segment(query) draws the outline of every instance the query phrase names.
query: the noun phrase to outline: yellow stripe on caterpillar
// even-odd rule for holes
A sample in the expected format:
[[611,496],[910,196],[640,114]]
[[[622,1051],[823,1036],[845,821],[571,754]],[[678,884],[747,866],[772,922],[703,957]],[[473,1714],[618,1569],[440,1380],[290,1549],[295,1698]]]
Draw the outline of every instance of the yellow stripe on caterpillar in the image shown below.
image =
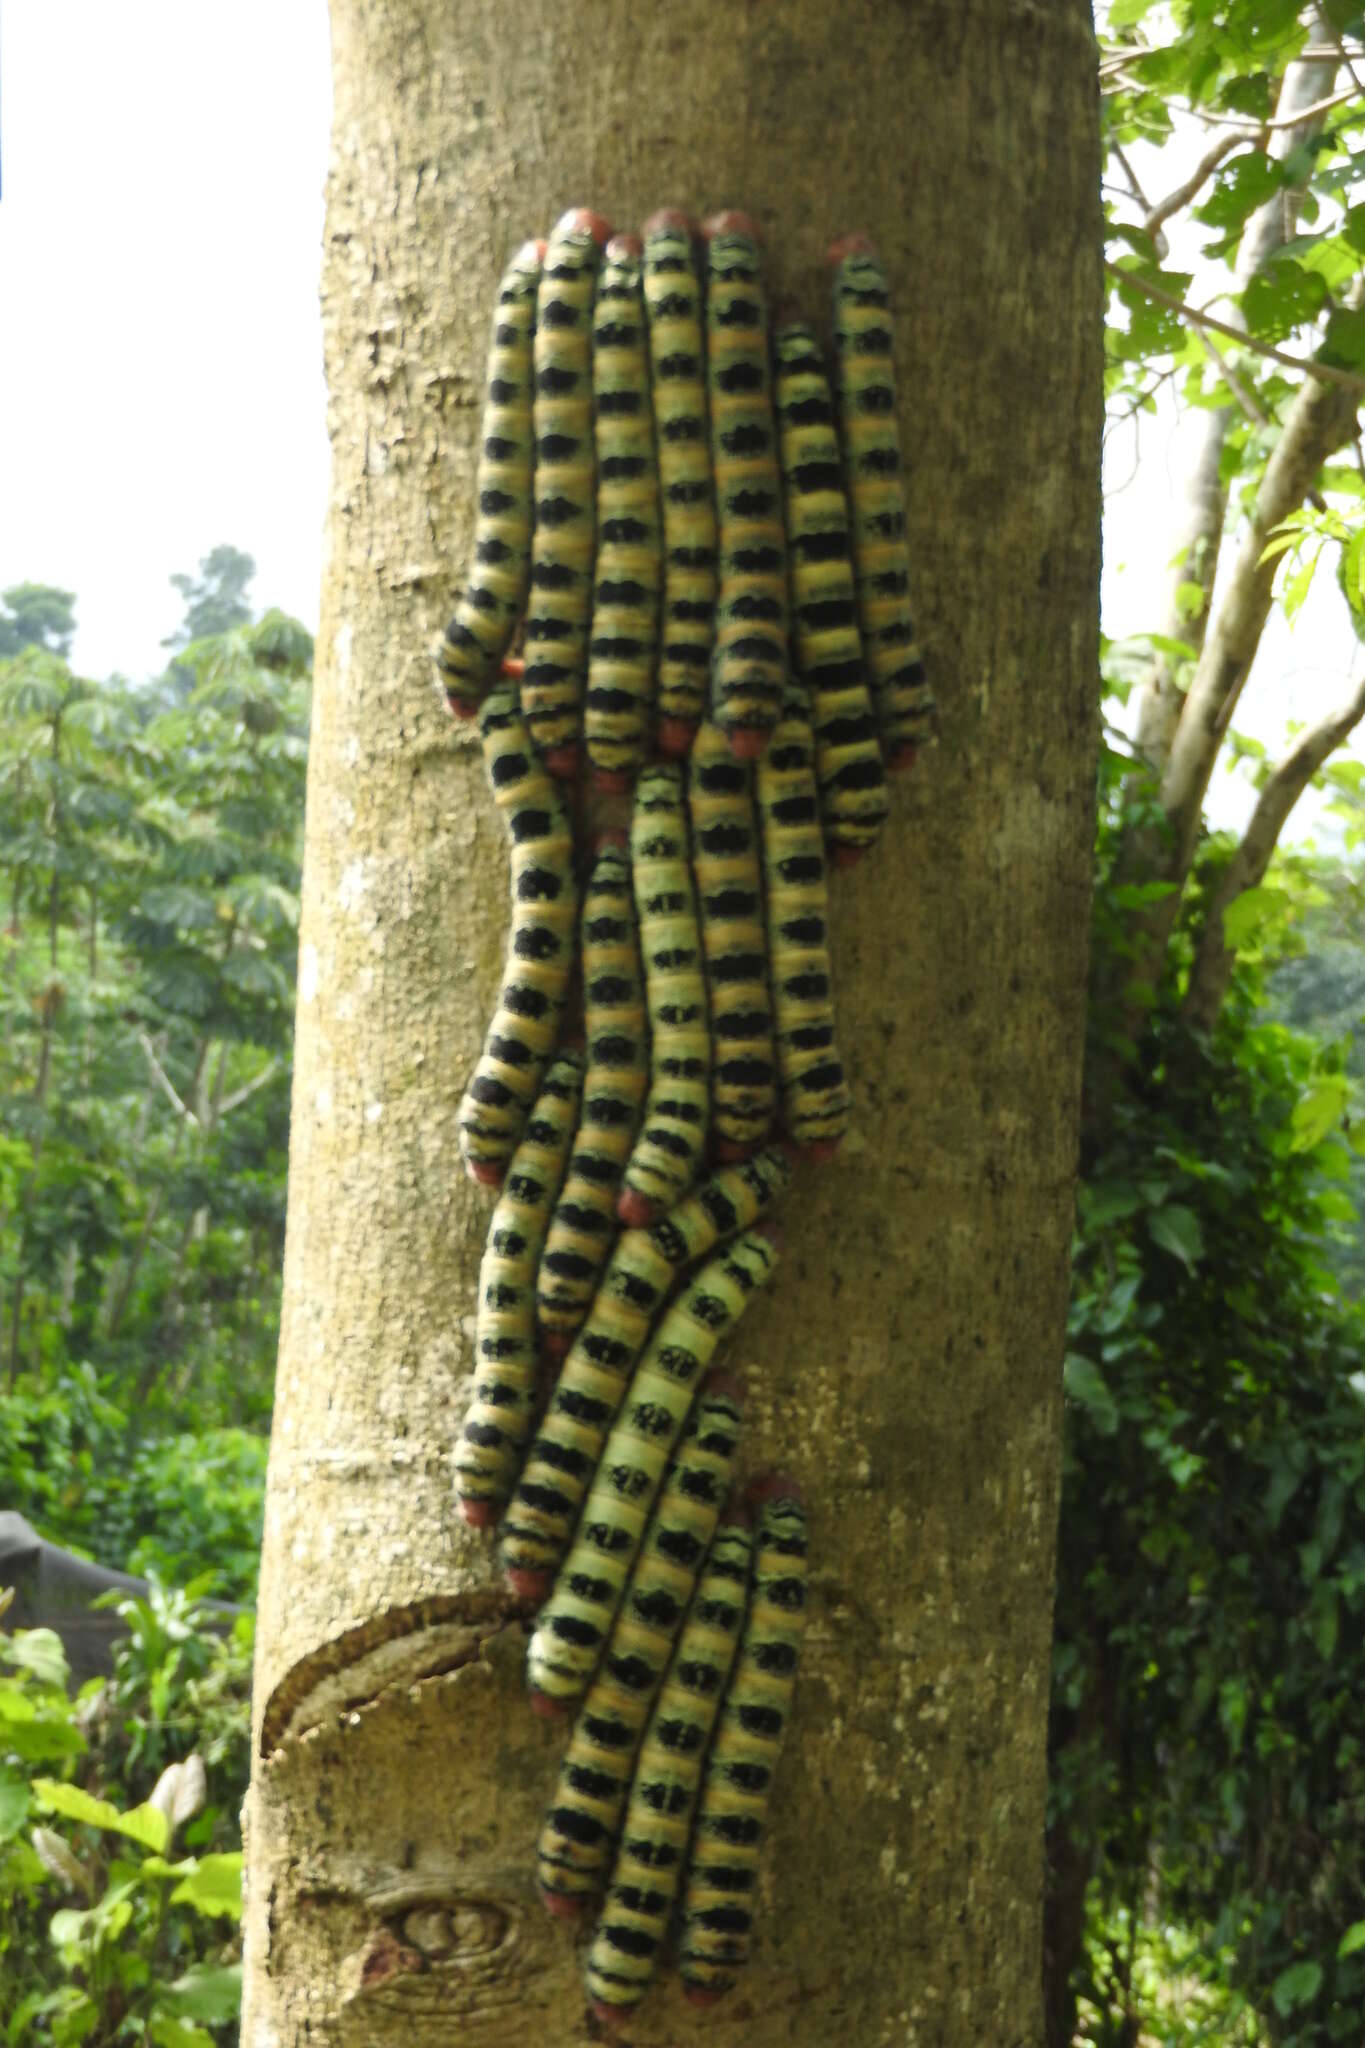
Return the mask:
[[784,1150],[773,1146],[742,1164],[721,1167],[703,1180],[684,1201],[647,1229],[630,1229],[618,1241],[588,1315],[565,1362],[500,1531],[500,1557],[510,1587],[527,1600],[542,1600],[570,1544],[579,1510],[656,1315],[682,1273],[720,1243],[751,1227],[786,1189],[793,1169]]
[[681,1430],[698,1381],[718,1345],[774,1271],[779,1253],[766,1225],[745,1233],[711,1258],[666,1310],[636,1373],[606,1445],[571,1548],[528,1645],[528,1680],[535,1706],[545,1712],[561,1711],[586,1689],[613,1620],[666,1464]]
[[535,1301],[536,1271],[552,1205],[563,1177],[583,1085],[583,1061],[576,1053],[552,1061],[492,1214],[479,1274],[475,1338],[475,1383],[455,1461],[457,1501],[464,1519],[473,1527],[490,1527],[500,1504],[508,1498],[530,1433],[538,1374]]
[[479,721],[489,785],[509,831],[512,913],[506,961],[498,1004],[458,1114],[460,1148],[469,1176],[484,1185],[498,1185],[514,1150],[558,1037],[573,962],[577,896],[573,874],[571,829],[561,797],[534,752],[510,688],[503,684],[493,691],[480,708]]
[[476,517],[469,566],[454,614],[432,652],[451,710],[468,717],[487,693],[511,640],[526,598],[530,561],[534,451],[533,428],[533,343],[536,301],[546,243],[530,240],[515,253],[500,281],[487,363],[480,457],[476,477]]

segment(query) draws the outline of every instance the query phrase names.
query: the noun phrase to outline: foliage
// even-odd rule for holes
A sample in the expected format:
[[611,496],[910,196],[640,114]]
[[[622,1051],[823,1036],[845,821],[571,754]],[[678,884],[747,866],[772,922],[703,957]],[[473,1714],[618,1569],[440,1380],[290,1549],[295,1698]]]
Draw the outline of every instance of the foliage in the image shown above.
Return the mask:
[[89,2043],[147,2040],[161,2048],[208,2048],[235,2023],[241,1990],[235,1925],[240,1916],[241,1853],[235,1818],[246,1779],[250,1622],[242,1617],[226,1637],[207,1634],[187,1599],[156,1590],[140,1611],[111,1685],[90,1684],[70,1702],[60,1641],[49,1630],[31,1630],[0,1638],[0,2024],[5,2042]]
[[[1090,1159],[1080,1198],[1066,1369],[1068,1412],[1054,1673],[1052,1858],[1060,1872],[1082,1844],[1092,1884],[1091,1959],[1074,1986],[1098,2002],[1090,2040],[1107,2040],[1138,1991],[1132,1945],[1152,1911],[1199,1930],[1226,2027],[1245,2002],[1268,2040],[1295,2048],[1360,2038],[1365,2010],[1365,1951],[1349,1943],[1365,1881],[1365,1758],[1356,1705],[1365,1681],[1365,1370],[1365,1316],[1336,1300],[1325,1253],[1353,1208],[1342,1192],[1349,1164],[1333,1055],[1264,1013],[1262,965],[1243,958],[1214,1038],[1200,1042],[1179,1023],[1180,980],[1200,916],[1197,892],[1173,948],[1168,982],[1152,995],[1142,1080],[1117,1107],[1106,1147]],[[1122,947],[1130,910],[1113,878],[1113,849],[1124,828],[1120,764],[1111,759],[1100,845],[1096,945]],[[1227,851],[1214,840],[1205,850],[1206,886]]]
[[62,657],[66,657],[75,629],[74,594],[48,585],[24,583],[11,587],[0,594],[0,660],[8,659],[31,647],[45,649]]
[[162,644],[179,650],[194,641],[220,635],[249,622],[252,610],[245,594],[255,574],[256,564],[250,555],[227,544],[220,544],[200,561],[198,579],[177,572],[169,579],[184,601],[185,617],[181,627]]

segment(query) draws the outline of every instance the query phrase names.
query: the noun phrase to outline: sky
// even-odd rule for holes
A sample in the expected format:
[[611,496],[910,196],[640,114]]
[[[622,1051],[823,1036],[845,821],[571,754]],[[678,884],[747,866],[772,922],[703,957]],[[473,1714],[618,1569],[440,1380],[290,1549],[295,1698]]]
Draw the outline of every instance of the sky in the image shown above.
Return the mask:
[[[168,580],[224,541],[251,552],[259,566],[252,597],[316,624],[328,468],[318,289],[330,99],[327,0],[4,0],[0,32],[0,587],[32,579],[77,592],[76,667],[91,675],[156,673],[183,608]],[[1109,449],[1103,593],[1104,627],[1114,636],[1143,628],[1160,612],[1182,447],[1171,413],[1143,422],[1140,463],[1122,436]],[[1316,718],[1343,694],[1361,657],[1327,566],[1295,627],[1270,630],[1236,723],[1277,750],[1291,722]],[[1215,823],[1237,823],[1253,801],[1245,782],[1221,773],[1209,797]]]

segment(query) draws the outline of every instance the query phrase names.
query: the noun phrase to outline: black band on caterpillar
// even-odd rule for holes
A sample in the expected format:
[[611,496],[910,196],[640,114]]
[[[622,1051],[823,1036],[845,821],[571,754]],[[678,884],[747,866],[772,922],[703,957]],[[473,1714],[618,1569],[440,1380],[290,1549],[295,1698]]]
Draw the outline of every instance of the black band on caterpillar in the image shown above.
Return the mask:
[[711,1375],[698,1396],[688,1428],[664,1485],[595,1678],[580,1712],[538,1843],[538,1874],[544,1900],[551,1910],[566,1915],[604,1886],[631,1779],[636,1750],[727,1496],[741,1413],[738,1391],[725,1375]]
[[855,236],[831,249],[840,418],[852,511],[853,557],[864,648],[888,764],[909,765],[917,747],[932,737],[935,706],[916,639],[911,612],[901,459],[899,454],[889,295],[880,261],[864,237]]
[[771,1127],[777,1093],[760,852],[750,764],[736,759],[718,728],[709,722],[700,729],[689,762],[689,804],[693,861],[706,960],[712,1055],[712,1127],[722,1156],[742,1154],[760,1143]]
[[735,753],[751,759],[761,752],[778,717],[787,665],[785,549],[775,423],[770,390],[766,307],[757,245],[743,215],[722,215],[708,225],[708,386],[718,523],[720,576],[711,693],[712,713]]
[[637,787],[629,842],[652,1037],[650,1080],[643,1125],[626,1168],[617,1212],[628,1225],[642,1224],[684,1195],[699,1171],[706,1139],[710,1069],[710,1048],[700,932],[689,860],[681,768],[659,763],[642,772]]
[[849,520],[832,397],[819,346],[809,328],[793,322],[780,328],[776,340],[776,404],[786,512],[795,666],[811,690],[817,778],[825,838],[836,861],[853,857],[876,841],[887,814],[887,792],[877,728],[865,671],[850,550]]
[[740,1521],[723,1519],[642,1744],[611,1884],[586,1965],[586,1985],[599,2018],[608,2024],[640,2002],[654,1974],[659,1951],[680,1887],[685,1851],[707,1744],[733,1663],[746,1605],[751,1544],[748,1528]]
[[648,1081],[646,1017],[631,878],[625,850],[609,844],[600,849],[584,889],[581,950],[587,1065],[580,1120],[568,1170],[551,1222],[536,1287],[541,1325],[549,1352],[562,1356],[588,1309],[617,1229],[615,1204],[621,1176],[630,1153]]
[[790,1137],[818,1158],[830,1155],[847,1129],[851,1101],[836,1041],[827,929],[827,884],[814,773],[810,721],[798,689],[789,690],[780,724],[755,774],[767,898],[771,978],[784,1125]]
[[552,1392],[547,1413],[529,1453],[501,1530],[501,1562],[513,1589],[531,1599],[543,1597],[570,1544],[581,1503],[599,1463],[603,1447],[659,1308],[684,1270],[737,1232],[750,1228],[789,1184],[792,1166],[782,1149],[771,1147],[742,1164],[723,1167],[704,1179],[687,1199],[647,1229],[630,1229],[618,1242],[590,1310]]
[[481,450],[476,479],[476,516],[470,562],[454,614],[432,653],[451,708],[465,716],[488,694],[526,599],[530,558],[534,448],[532,419],[533,347],[536,300],[546,244],[534,241],[525,243],[512,258],[500,282],[488,356]]
[[557,1038],[573,962],[576,903],[570,824],[560,795],[534,752],[510,688],[501,684],[480,707],[479,722],[490,787],[509,830],[512,912],[506,964],[497,1008],[459,1111],[459,1146],[470,1176],[485,1185],[498,1183],[514,1150]]
[[656,422],[665,554],[661,642],[658,679],[658,747],[664,755],[685,755],[707,703],[717,585],[717,539],[709,440],[701,286],[690,223],[679,213],[660,213],[646,223],[644,235],[644,293],[648,314],[653,403]]
[[597,483],[597,548],[584,720],[585,745],[593,778],[601,788],[625,790],[646,756],[652,707],[662,566],[659,491],[641,280],[640,243],[636,237],[617,236],[608,245],[599,279],[593,320],[593,381]]
[[576,777],[595,546],[595,470],[591,371],[592,309],[604,224],[583,210],[572,210],[557,221],[548,241],[538,296],[534,359],[535,509],[521,698],[528,728],[551,773],[562,780]]
[[771,1777],[788,1719],[806,1614],[808,1537],[805,1512],[798,1495],[783,1481],[773,1480],[776,1491],[757,1508],[750,1606],[734,1669],[717,1725],[699,1802],[684,1897],[680,1969],[690,2003],[709,2003],[731,1988],[749,1953],[760,1845],[767,1813]]
[[613,1621],[668,1459],[680,1433],[698,1381],[720,1342],[773,1272],[779,1255],[773,1241],[752,1230],[712,1257],[663,1314],[611,1431],[571,1548],[528,1646],[528,1682],[542,1708],[565,1705],[580,1697],[590,1679]]
[[464,1518],[477,1528],[491,1525],[499,1505],[510,1495],[530,1432],[538,1373],[535,1290],[536,1272],[555,1194],[563,1177],[583,1085],[583,1061],[571,1053],[552,1061],[492,1214],[479,1275],[475,1343],[475,1384],[455,1462],[457,1495]]

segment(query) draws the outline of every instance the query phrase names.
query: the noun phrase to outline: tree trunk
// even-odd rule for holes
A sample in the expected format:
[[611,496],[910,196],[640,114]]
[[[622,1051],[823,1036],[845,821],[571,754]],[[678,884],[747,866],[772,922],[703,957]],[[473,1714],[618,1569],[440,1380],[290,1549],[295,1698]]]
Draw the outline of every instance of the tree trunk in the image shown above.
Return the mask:
[[1099,171],[1094,48],[1085,0],[655,6],[613,0],[333,0],[335,123],[323,298],[335,468],[312,735],[282,1339],[260,1595],[244,2044],[590,2041],[574,1941],[535,1901],[531,1852],[564,1740],[523,1706],[524,1620],[497,1583],[487,1547],[452,1514],[451,1456],[469,1386],[474,1283],[488,1211],[456,1159],[455,1111],[501,971],[507,858],[472,736],[446,719],[427,662],[466,548],[490,297],[509,249],[579,201],[633,226],[660,204],[746,205],[768,230],[772,296],[824,314],[826,241],[855,226],[874,235],[893,283],[920,620],[943,709],[944,741],[895,787],[892,826],[872,860],[834,878],[835,964],[856,1124],[835,1165],[802,1174],[786,1202],[784,1266],[731,1352],[750,1388],[746,1460],[795,1467],[812,1507],[816,1604],[765,1854],[759,1943],[746,1983],[713,2013],[694,2014],[665,1978],[629,2032],[637,2043],[1039,2043],[1044,1750],[1066,1293],[1093,820],[1101,397]]

